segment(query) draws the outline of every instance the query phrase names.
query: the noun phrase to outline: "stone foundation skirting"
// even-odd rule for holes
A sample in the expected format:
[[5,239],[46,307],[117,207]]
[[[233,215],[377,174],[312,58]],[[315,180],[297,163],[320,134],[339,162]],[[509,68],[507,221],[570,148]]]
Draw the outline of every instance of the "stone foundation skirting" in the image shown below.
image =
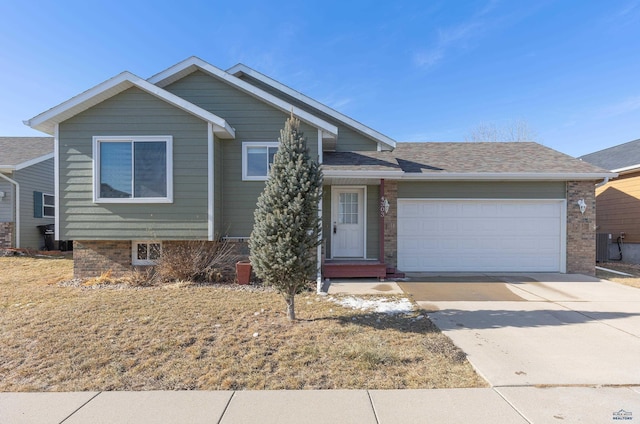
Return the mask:
[[9,248],[13,247],[13,240],[14,222],[0,222],[0,248]]
[[[132,265],[132,241],[101,241],[75,240],[73,253],[74,263],[74,278],[85,279],[97,277],[108,272],[114,277],[119,277],[124,276],[140,266],[136,266]],[[248,242],[244,239],[240,240],[229,240],[233,249],[233,254],[241,259],[248,259],[249,255]],[[162,241],[163,251],[170,252],[173,246],[178,247],[183,241]]]

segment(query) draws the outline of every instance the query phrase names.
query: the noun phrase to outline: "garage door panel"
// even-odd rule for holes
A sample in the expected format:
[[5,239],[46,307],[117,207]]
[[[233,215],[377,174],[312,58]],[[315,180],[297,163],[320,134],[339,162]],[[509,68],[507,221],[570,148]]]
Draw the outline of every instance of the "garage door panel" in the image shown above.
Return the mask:
[[398,268],[404,271],[529,271],[559,272],[562,266],[561,256],[564,239],[561,233],[564,226],[563,203],[559,201],[481,200],[411,200],[401,199],[398,203]]

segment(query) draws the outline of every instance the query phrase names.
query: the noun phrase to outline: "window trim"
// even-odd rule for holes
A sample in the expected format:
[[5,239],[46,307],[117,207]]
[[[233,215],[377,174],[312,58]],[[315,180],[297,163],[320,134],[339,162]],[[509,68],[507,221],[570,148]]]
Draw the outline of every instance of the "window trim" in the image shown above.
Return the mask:
[[[169,135],[157,136],[93,136],[93,203],[122,203],[126,204],[147,203],[173,203],[173,137]],[[115,198],[104,198],[100,197],[100,149],[99,147],[101,142],[126,142],[130,143],[143,142],[166,142],[166,161],[167,193],[166,197],[147,197]]]
[[149,259],[141,260],[137,258],[137,254],[138,246],[142,244],[158,244],[160,247],[160,254],[162,254],[163,250],[162,246],[162,242],[157,240],[139,240],[135,241],[132,241],[132,248],[131,253],[132,261],[132,265],[144,266],[155,265],[158,263],[154,260]]
[[256,147],[279,147],[279,142],[275,141],[252,141],[248,142],[242,142],[242,181],[265,181],[268,179],[268,175],[262,176],[251,176],[247,175],[248,167],[248,149]]
[[[41,192],[42,198],[42,218],[55,218],[55,210],[56,212],[55,205],[55,195],[43,192],[42,194]],[[53,208],[54,212],[54,214],[53,215],[49,215],[45,214],[45,209],[46,207],[51,208]],[[53,204],[46,204],[45,201],[45,196],[48,196],[53,198]]]

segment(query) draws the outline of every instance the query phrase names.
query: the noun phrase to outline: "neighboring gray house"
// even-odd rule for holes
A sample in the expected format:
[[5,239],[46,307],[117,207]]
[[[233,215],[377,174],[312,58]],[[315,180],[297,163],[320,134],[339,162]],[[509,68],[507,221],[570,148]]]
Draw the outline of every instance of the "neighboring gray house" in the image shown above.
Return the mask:
[[614,174],[534,143],[401,143],[241,64],[224,71],[193,56],[146,80],[126,71],[25,122],[31,127],[55,136],[56,147],[57,239],[74,239],[75,274],[79,277],[98,275],[107,270],[120,274],[137,265],[153,264],[155,252],[182,240],[213,240],[222,235],[244,247],[252,229],[255,203],[264,186],[281,127],[292,112],[299,118],[312,155],[322,164],[325,176],[323,201],[318,205],[323,227],[322,248],[318,248],[319,280],[324,277],[379,276],[398,271],[529,271],[594,273],[595,184]]
[[45,240],[37,226],[42,225],[53,224],[55,215],[54,168],[54,137],[0,137],[0,248],[15,247],[34,249],[43,249]]

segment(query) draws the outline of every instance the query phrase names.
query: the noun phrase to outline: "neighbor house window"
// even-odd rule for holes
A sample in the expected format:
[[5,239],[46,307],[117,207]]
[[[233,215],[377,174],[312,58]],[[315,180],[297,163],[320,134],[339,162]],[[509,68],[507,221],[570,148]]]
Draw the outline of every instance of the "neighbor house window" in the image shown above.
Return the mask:
[[43,192],[43,209],[42,216],[45,218],[54,218],[55,216],[55,198],[53,195],[45,194]]
[[94,201],[108,203],[168,203],[173,201],[172,166],[172,136],[165,136],[110,137],[94,137]]
[[155,265],[160,257],[161,256],[162,248],[161,242],[155,241],[137,241],[132,243],[132,265]]
[[271,165],[273,164],[274,156],[278,149],[278,142],[243,142],[242,147],[242,176],[243,180],[267,180]]
[[36,191],[34,191],[34,218],[55,218],[55,199],[54,195],[44,193]]

